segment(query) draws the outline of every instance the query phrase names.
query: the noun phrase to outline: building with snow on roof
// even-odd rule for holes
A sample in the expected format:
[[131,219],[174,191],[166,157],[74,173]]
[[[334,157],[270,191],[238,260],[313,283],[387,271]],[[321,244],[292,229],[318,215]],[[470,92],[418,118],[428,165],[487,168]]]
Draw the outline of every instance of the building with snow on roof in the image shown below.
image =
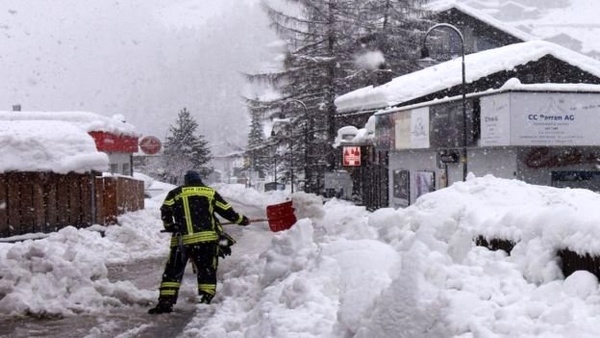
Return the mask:
[[[85,227],[94,224],[114,224],[121,213],[144,208],[144,183],[132,177],[131,158],[137,147],[137,134],[134,127],[126,123],[121,119],[109,118],[89,112],[33,112],[12,111],[0,113],[0,237],[49,232],[68,226]],[[102,175],[109,171],[115,175]]]
[[[455,59],[396,78],[384,85],[364,87],[338,97],[335,102],[339,114],[351,114],[370,113],[375,116],[374,151],[379,153],[380,165],[387,169],[385,193],[388,206],[403,207],[413,203],[420,195],[462,180],[464,168],[478,176],[492,174],[499,177],[519,179],[529,183],[565,187],[582,187],[600,191],[600,150],[600,138],[596,132],[600,126],[600,62],[552,43],[541,41],[529,41],[466,55],[466,117],[462,112],[462,100],[461,59]],[[467,158],[462,153],[463,143],[467,145]],[[466,120],[466,130],[463,135],[463,124]]]
[[[438,18],[438,22],[448,22],[456,25],[465,33],[467,40],[470,33],[470,26],[474,19],[507,33],[522,41],[541,40],[549,41],[596,59],[600,59],[600,39],[597,38],[600,33],[600,24],[597,19],[597,0],[549,1],[544,1],[544,7],[534,7],[513,1],[503,0],[438,0],[426,5],[427,9],[441,14]],[[464,23],[469,23],[466,25],[452,19],[466,16]]]
[[[132,176],[132,155],[138,151],[138,141],[139,135],[134,126],[126,122],[124,118],[119,115],[108,117],[90,112],[41,112],[19,111],[0,111],[0,122],[5,123],[9,126],[14,125],[19,121],[40,127],[39,138],[48,137],[53,137],[58,144],[65,143],[58,140],[63,137],[68,139],[82,133],[87,134],[86,139],[93,141],[98,151],[107,155],[109,165],[101,171],[106,171],[116,174]],[[60,122],[64,128],[53,128],[52,125]],[[78,132],[74,133],[76,127]]]

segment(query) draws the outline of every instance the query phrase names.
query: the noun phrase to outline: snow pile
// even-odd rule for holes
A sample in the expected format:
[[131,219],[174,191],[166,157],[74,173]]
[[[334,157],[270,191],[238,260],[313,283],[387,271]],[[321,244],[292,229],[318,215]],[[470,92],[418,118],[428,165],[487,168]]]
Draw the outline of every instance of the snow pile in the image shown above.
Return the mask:
[[12,121],[10,122],[0,122],[0,173],[12,171],[51,171],[57,173],[67,173],[71,171],[81,173],[92,171],[103,171],[108,170],[108,155],[96,150],[96,145],[92,137],[79,127],[68,122],[56,121]]
[[[565,247],[580,253],[599,254],[600,195],[581,189],[561,189],[530,185],[519,181],[469,175],[468,180],[422,196],[415,204],[405,209],[381,209],[371,213],[360,207],[334,199],[323,204],[317,196],[300,193],[291,196],[299,216],[298,222],[289,230],[275,233],[259,223],[239,228],[232,256],[220,262],[221,277],[213,305],[197,305],[198,314],[190,321],[181,336],[188,337],[512,337],[600,337],[600,294],[597,278],[584,270],[563,278],[556,251]],[[42,240],[0,245],[0,308],[4,314],[55,312],[61,313],[106,311],[113,306],[140,307],[144,302],[156,300],[157,290],[138,289],[124,282],[110,283],[106,277],[106,265],[117,263],[134,263],[144,257],[159,257],[166,254],[167,239],[159,234],[158,208],[162,199],[158,196],[146,203],[146,210],[124,215],[121,227],[108,227],[105,238],[92,231],[69,228]],[[281,192],[260,193],[239,185],[221,185],[219,191],[240,210],[254,217],[267,205],[282,202],[288,197]],[[475,236],[511,240],[516,244],[509,254],[474,245]],[[207,309],[211,310],[211,316],[200,315]]]
[[[43,240],[19,242],[15,244],[0,244],[0,298],[0,314],[19,313],[41,316],[69,315],[84,312],[95,312],[111,306],[122,306],[128,304],[146,304],[155,298],[154,293],[148,290],[138,290],[129,282],[112,283],[108,281],[106,264],[115,256],[122,256],[124,250],[123,243],[129,251],[140,236],[131,236],[128,227],[112,227],[107,230],[107,237],[102,238],[99,232],[67,227]],[[125,256],[131,260],[135,251]],[[145,246],[145,255],[151,254]]]
[[[457,183],[449,188],[425,195],[413,206],[400,210],[382,209],[374,213],[334,200],[324,205],[325,216],[319,220],[301,219],[291,230],[274,236],[270,249],[255,257],[245,257],[227,274],[220,292],[223,299],[216,312],[202,327],[189,326],[190,331],[204,336],[337,337],[436,337],[508,336],[513,337],[551,334],[555,336],[596,336],[600,334],[599,293],[596,277],[582,270],[564,279],[558,265],[557,249],[566,247],[579,252],[597,253],[600,230],[591,225],[600,222],[600,196],[585,190],[543,187],[487,176]],[[517,243],[510,256],[503,252],[475,246],[473,239],[475,235],[513,240]]]
[[[58,111],[54,112],[50,111],[44,111],[40,112],[34,111],[0,111],[0,121],[37,121],[36,123],[43,121],[58,121],[69,122],[74,125],[78,126],[82,129],[87,132],[99,131],[111,133],[117,135],[126,135],[136,137],[141,135],[136,130],[134,126],[126,122],[123,115],[117,114],[112,117],[108,117],[90,112],[74,111]],[[56,133],[60,129],[52,129]]]

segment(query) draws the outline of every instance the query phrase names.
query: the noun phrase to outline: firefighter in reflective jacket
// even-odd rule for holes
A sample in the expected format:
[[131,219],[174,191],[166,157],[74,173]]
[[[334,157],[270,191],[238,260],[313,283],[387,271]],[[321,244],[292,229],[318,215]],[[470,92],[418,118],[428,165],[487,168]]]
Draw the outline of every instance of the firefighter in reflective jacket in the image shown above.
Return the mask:
[[201,303],[210,303],[215,294],[217,280],[216,275],[218,258],[220,251],[219,241],[224,234],[215,213],[232,222],[244,226],[248,225],[250,221],[246,216],[239,214],[213,189],[204,185],[198,172],[189,170],[184,177],[184,185],[171,190],[167,195],[161,207],[161,216],[166,232],[172,232],[170,244],[170,254],[166,264],[159,290],[158,305],[147,312],[151,314],[170,313],[177,300],[179,290],[186,265],[190,258],[194,265],[197,275],[198,292]]

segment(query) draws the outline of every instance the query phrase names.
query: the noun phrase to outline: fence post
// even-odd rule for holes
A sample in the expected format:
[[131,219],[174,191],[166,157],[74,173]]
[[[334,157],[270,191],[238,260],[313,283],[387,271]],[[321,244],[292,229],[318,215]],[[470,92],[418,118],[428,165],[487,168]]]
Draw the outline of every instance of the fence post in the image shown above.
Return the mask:
[[105,213],[104,206],[104,182],[103,177],[94,177],[94,191],[95,205],[94,222],[101,225],[104,225],[104,217]]
[[45,191],[44,187],[45,173],[34,173],[31,180],[32,184],[32,191],[33,225],[33,232],[45,232],[45,223],[46,225],[44,195]]
[[0,174],[0,237],[4,237],[9,236],[8,211],[8,194],[7,189],[8,191],[7,174]]
[[103,205],[104,217],[103,219],[104,225],[115,224],[117,223],[118,207],[117,184],[117,180],[113,177],[103,177],[104,188],[103,201]]
[[58,183],[59,175],[54,173],[48,173],[45,177],[44,188],[45,192],[45,205],[46,223],[44,227],[44,232],[48,232],[52,231],[56,229],[59,222],[58,192]]
[[7,197],[8,231],[9,236],[16,234],[20,231],[22,220],[20,210],[20,193],[19,191],[20,187],[18,183],[18,178],[16,173],[8,173],[7,176],[8,180],[7,191]]

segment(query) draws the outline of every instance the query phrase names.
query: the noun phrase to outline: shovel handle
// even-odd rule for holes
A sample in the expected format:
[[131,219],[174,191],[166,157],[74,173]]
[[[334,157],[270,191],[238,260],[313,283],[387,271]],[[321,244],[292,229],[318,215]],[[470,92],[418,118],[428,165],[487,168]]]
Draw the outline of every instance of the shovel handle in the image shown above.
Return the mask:
[[[257,222],[265,222],[270,221],[266,218],[259,218],[257,219],[249,219],[250,223]],[[238,223],[230,222],[223,222],[225,223],[221,223],[221,225],[225,225],[236,224]]]
[[[249,219],[250,222],[265,222],[269,220],[265,218],[259,218],[257,219]],[[230,222],[223,222],[225,223],[221,223],[221,225],[225,225],[236,224],[238,223]],[[161,230],[160,232],[166,233],[167,232],[171,232],[166,230]]]

